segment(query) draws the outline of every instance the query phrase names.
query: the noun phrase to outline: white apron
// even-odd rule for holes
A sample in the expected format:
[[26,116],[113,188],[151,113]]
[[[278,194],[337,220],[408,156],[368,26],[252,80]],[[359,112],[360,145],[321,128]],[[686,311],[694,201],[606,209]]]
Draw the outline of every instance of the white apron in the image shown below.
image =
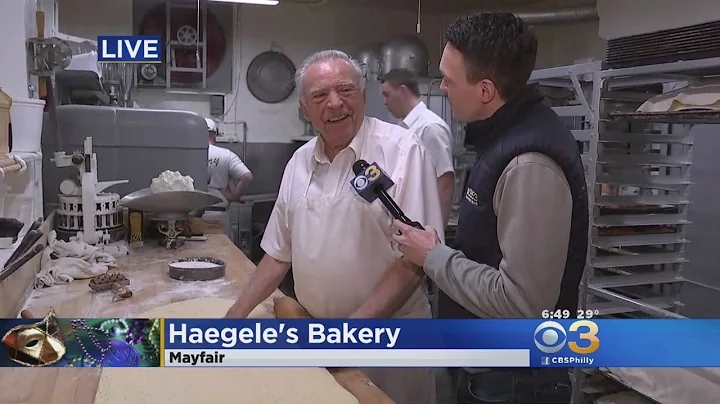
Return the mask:
[[[288,219],[292,236],[292,268],[297,299],[314,318],[347,318],[362,305],[396,258],[391,247],[385,229],[391,220],[378,204],[369,204],[347,192],[340,191],[338,196],[307,197],[309,183],[304,185],[305,195],[290,211]],[[435,376],[433,368],[371,368],[363,370],[372,381],[398,404],[435,404]],[[394,314],[393,318],[432,318],[425,288],[420,287],[412,296],[405,305]],[[364,234],[364,240],[356,242]]]

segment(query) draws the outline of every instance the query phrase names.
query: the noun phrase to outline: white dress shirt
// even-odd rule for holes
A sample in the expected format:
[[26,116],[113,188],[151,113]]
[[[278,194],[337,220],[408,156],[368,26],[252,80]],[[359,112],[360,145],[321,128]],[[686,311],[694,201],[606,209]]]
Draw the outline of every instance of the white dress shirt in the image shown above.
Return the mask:
[[[304,198],[323,196],[337,196],[343,193],[351,193],[360,199],[349,183],[353,177],[352,166],[355,161],[361,158],[370,163],[376,162],[396,184],[387,192],[410,219],[440,230],[439,235],[443,241],[443,223],[437,188],[436,174],[431,160],[417,138],[403,128],[374,118],[366,117],[361,128],[348,147],[344,149],[330,162],[324,153],[322,139],[317,137],[305,144],[296,151],[286,166],[280,187],[278,197],[265,231],[261,246],[268,255],[280,261],[291,262],[293,254],[302,254],[302,251],[293,251],[291,243],[291,232],[302,232],[304,229],[292,229],[290,225],[293,208]],[[390,240],[393,233],[392,219],[382,206],[379,200],[375,200],[372,205],[373,216],[367,219],[381,221],[385,234],[364,234],[354,240],[345,240],[347,247],[362,252],[373,253],[363,246],[365,241],[377,237],[384,237]],[[326,236],[344,239],[353,232]],[[344,254],[348,251],[328,251],[328,254]],[[327,217],[327,221],[337,221],[343,218]],[[317,237],[308,233],[305,237]]]
[[438,179],[443,174],[454,171],[452,148],[452,136],[450,128],[444,120],[428,108],[423,101],[418,103],[402,121],[404,125],[418,136],[432,158]]

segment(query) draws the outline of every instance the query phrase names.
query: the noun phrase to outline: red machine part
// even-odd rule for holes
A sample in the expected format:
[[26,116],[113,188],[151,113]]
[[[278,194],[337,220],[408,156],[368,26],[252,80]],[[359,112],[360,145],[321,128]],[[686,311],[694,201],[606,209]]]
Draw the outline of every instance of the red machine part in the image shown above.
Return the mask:
[[[139,30],[139,35],[160,36],[166,47],[173,41],[177,41],[177,31],[184,26],[188,26],[197,29],[197,40],[202,41],[204,17],[201,10],[199,30],[197,26],[197,11],[189,8],[171,8],[171,38],[166,38],[166,6],[162,4],[151,9],[142,18]],[[222,28],[213,13],[208,10],[207,21],[207,78],[216,72],[225,55],[227,43]],[[175,67],[196,67],[196,46],[190,47],[175,47]],[[171,72],[171,84],[190,85],[202,83],[202,74],[193,72]],[[158,76],[165,78],[165,64],[171,61],[164,61],[158,70]],[[198,50],[202,53],[202,47]]]

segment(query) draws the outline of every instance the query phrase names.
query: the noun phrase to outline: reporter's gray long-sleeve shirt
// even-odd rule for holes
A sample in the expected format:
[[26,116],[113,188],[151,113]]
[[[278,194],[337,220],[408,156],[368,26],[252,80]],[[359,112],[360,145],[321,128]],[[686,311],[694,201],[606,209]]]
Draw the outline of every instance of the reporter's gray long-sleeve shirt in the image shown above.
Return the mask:
[[461,252],[439,243],[431,250],[424,264],[425,273],[449,296],[472,313],[483,318],[539,318],[543,310],[553,310],[559,295],[561,282],[566,262],[571,222],[572,200],[570,189],[564,174],[558,165],[547,156],[537,153],[527,153],[515,157],[502,173],[495,190],[493,204],[494,211],[497,216],[497,235],[503,258],[497,268],[470,260]]

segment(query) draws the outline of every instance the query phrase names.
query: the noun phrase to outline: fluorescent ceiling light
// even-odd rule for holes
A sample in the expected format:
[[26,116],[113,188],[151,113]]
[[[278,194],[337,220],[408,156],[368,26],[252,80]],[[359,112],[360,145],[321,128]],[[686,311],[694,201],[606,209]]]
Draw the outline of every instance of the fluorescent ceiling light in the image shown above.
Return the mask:
[[278,4],[280,2],[277,0],[210,0],[208,1],[215,2],[238,3],[244,4],[265,5],[271,5],[273,6]]

